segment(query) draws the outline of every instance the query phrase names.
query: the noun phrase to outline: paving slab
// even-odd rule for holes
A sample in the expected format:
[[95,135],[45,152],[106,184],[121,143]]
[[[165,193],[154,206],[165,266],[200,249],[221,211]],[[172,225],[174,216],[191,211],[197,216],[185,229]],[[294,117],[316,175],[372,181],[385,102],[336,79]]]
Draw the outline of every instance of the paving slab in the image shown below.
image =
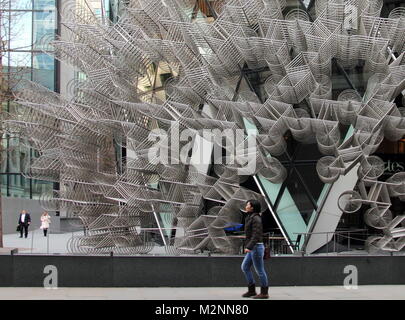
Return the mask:
[[[7,288],[0,288],[0,300],[114,300],[247,300],[240,296],[247,289],[241,287],[223,288],[177,288],[162,287],[156,288],[59,288],[55,289],[35,288],[18,288],[11,287]],[[360,286],[356,289],[347,289],[341,286],[277,287],[271,287],[269,290],[270,300],[388,300],[405,300],[405,285],[380,285],[376,286]]]

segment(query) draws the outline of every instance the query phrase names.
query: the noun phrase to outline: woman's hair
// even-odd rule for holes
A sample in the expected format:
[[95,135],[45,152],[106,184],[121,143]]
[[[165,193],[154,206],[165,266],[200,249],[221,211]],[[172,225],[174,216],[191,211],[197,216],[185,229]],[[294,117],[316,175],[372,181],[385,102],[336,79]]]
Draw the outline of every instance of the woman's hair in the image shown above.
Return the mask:
[[261,205],[259,201],[252,199],[250,200],[249,200],[245,203],[250,203],[253,208],[253,212],[258,213],[262,212],[261,211]]

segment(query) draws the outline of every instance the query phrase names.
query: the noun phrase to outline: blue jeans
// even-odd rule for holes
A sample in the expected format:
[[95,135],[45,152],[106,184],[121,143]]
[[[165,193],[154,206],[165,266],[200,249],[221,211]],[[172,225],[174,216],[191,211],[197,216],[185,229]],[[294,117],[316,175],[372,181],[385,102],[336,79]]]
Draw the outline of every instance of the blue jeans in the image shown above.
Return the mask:
[[264,254],[264,244],[256,244],[253,249],[247,253],[242,263],[241,268],[246,278],[249,286],[255,283],[251,269],[252,265],[253,265],[256,273],[258,274],[262,287],[268,287],[268,280],[264,266],[264,262],[263,258]]

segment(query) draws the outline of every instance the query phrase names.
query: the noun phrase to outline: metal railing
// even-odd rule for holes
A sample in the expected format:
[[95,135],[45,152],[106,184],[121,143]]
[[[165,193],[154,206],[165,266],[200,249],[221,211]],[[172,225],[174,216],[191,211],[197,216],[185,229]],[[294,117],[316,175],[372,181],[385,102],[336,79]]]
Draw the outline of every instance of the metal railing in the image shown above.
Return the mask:
[[[31,238],[31,242],[30,253],[33,254],[35,249],[37,251],[34,253],[44,253],[44,248],[42,247],[39,249],[34,246],[35,241],[34,240],[36,234],[38,233],[43,236],[43,230],[39,228],[31,231],[30,230]],[[52,233],[51,228],[48,228],[46,239],[46,254],[49,254],[50,252],[50,238]]]
[[[367,249],[366,243],[369,238],[376,235],[375,233],[370,233],[368,229],[353,229],[349,230],[340,230],[332,232],[319,232],[295,233],[298,237],[289,245],[280,233],[274,232],[265,233],[263,237],[266,246],[270,248],[271,255],[291,255],[290,246],[294,249],[293,255],[309,256],[327,254],[346,254],[350,252],[353,254],[357,253],[363,255],[371,254]],[[61,250],[61,243],[65,244],[65,239],[58,239],[54,231],[49,229],[45,240],[41,229],[31,230],[29,234],[30,247],[26,247],[21,253],[42,254],[73,254],[67,250]],[[318,235],[325,236],[326,244],[314,253],[307,253],[301,244],[305,244],[306,239],[310,235]],[[238,232],[227,235],[228,237],[240,240],[240,246],[238,250],[238,254],[244,254],[245,242],[245,236],[243,232]],[[67,233],[64,235],[71,234],[72,238],[77,237],[79,232],[81,236],[83,231]],[[377,254],[391,254],[393,253],[381,251]],[[161,254],[166,255],[169,253],[153,253],[159,255]],[[73,253],[79,255],[83,255],[83,253]],[[376,251],[371,253],[376,254]]]
[[[304,237],[304,244],[306,244],[307,236],[316,234],[321,235],[325,235],[326,243],[324,246],[318,249],[326,248],[326,254],[333,253],[339,253],[339,246],[343,245],[342,243],[347,239],[347,244],[345,252],[353,251],[353,249],[359,249],[359,245],[353,246],[353,241],[366,243],[367,238],[372,235],[368,233],[368,229],[353,229],[349,230],[342,230],[330,232],[319,232],[301,233],[297,233],[297,239]],[[300,247],[299,243],[296,243],[295,247],[295,251],[302,254],[308,254],[305,251],[305,246],[303,250]],[[365,250],[365,244],[360,249]],[[331,245],[333,250],[330,250]]]

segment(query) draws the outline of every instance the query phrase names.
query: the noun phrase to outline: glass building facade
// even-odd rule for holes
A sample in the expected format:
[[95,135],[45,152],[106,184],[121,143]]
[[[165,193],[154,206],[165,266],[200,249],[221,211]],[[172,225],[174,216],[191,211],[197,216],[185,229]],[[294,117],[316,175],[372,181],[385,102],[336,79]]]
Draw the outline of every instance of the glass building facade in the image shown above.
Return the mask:
[[[4,47],[2,60],[4,76],[8,78],[7,84],[11,86],[14,91],[19,91],[15,83],[20,79],[25,79],[37,82],[51,90],[56,90],[56,82],[57,76],[55,59],[45,52],[48,48],[47,43],[54,38],[57,32],[57,9],[55,0],[20,0],[3,2],[1,10],[2,28],[2,39],[4,43]],[[8,135],[3,135],[2,140],[3,150],[1,168],[2,196],[36,199],[43,193],[52,190],[53,183],[25,178],[22,174],[37,155],[35,151],[30,148],[19,138]],[[17,113],[21,111],[13,101],[7,101],[3,103],[3,111],[10,113]]]
[[[53,91],[60,92],[59,84],[60,72],[57,61],[53,58],[51,48],[48,44],[60,31],[58,25],[58,10],[63,1],[53,0],[11,0],[1,2],[1,37],[4,43],[4,49],[2,53],[2,64],[4,75],[14,91],[18,89],[18,80],[25,79],[39,83]],[[2,139],[1,186],[2,196],[33,199],[38,199],[42,193],[50,192],[55,186],[50,182],[26,178],[23,173],[38,154],[17,137],[4,135]],[[87,5],[97,17],[108,17],[112,20],[112,15],[116,15],[119,5],[119,1],[113,1],[89,0]],[[3,103],[3,111],[10,113],[19,113],[21,109],[12,101],[7,101]],[[84,0],[75,0],[79,5]],[[80,77],[76,72],[75,77]]]

